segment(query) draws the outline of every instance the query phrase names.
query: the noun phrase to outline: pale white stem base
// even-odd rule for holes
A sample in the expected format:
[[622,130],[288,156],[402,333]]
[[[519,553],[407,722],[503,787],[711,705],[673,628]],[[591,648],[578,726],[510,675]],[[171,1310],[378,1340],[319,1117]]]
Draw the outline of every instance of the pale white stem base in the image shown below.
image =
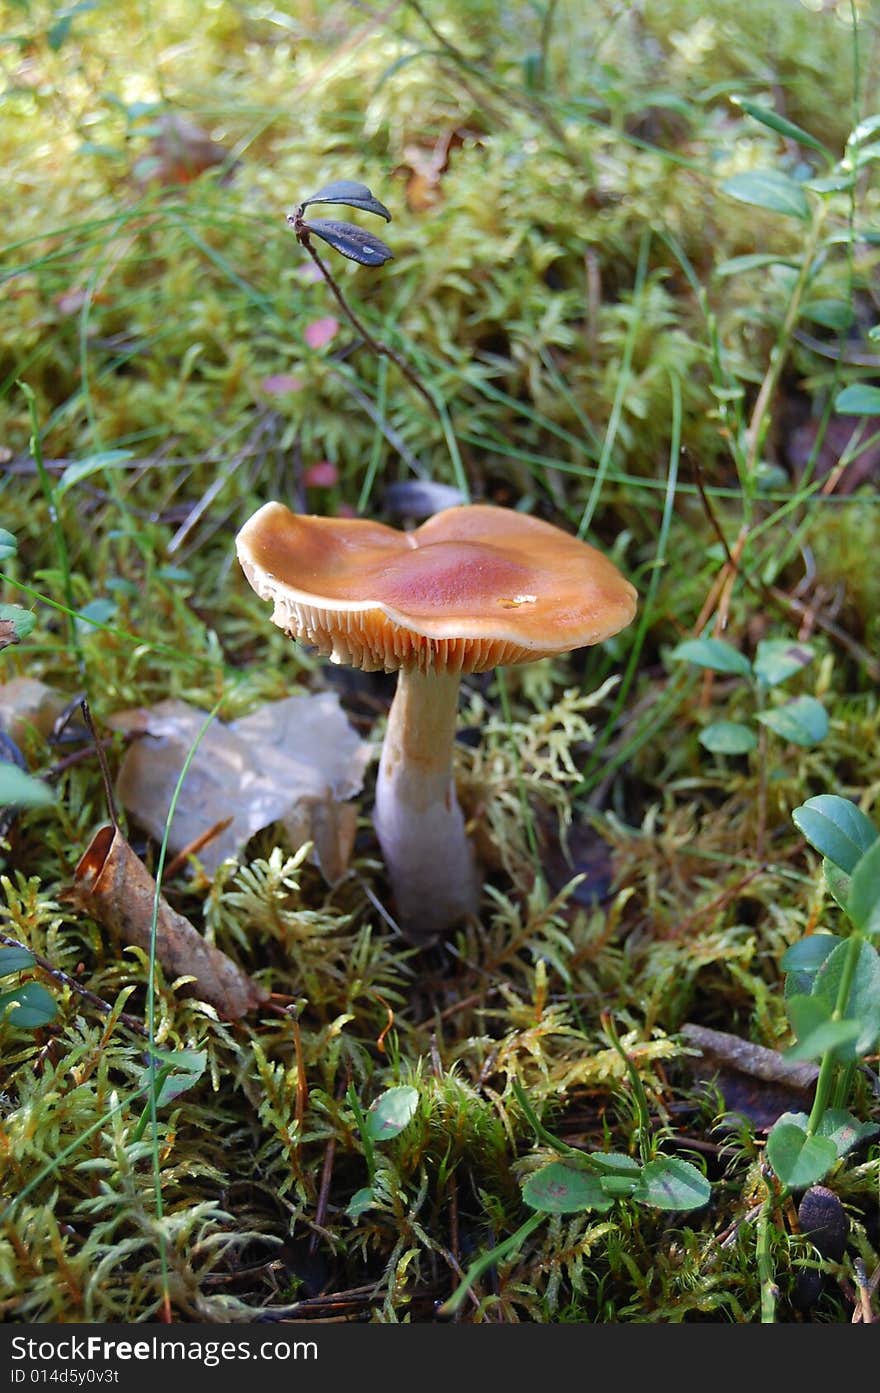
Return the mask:
[[395,896],[397,920],[410,941],[424,943],[440,935],[465,916],[476,912],[479,886],[473,851],[465,832],[464,819],[456,797],[452,769],[453,745],[458,713],[459,676],[401,669],[388,721],[379,768],[373,819]]

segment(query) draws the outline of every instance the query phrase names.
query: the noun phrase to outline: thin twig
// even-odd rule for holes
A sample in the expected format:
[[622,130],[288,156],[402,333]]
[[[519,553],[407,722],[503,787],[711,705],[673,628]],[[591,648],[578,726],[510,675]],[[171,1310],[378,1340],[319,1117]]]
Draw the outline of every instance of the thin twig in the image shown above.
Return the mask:
[[[0,942],[3,946],[20,949],[30,954],[36,964],[48,975],[71,989],[98,1009],[108,1014],[113,1012],[113,1006],[95,993],[84,987],[62,969],[56,967],[41,955],[13,937],[0,932]],[[142,1023],[136,1018],[125,1013],[120,1013],[119,1018],[130,1029],[144,1037],[147,1033]]]
[[390,358],[427,403],[442,426],[443,418],[437,402],[418,375],[400,354],[383,341],[377,339],[349,306],[341,289],[329,268],[311,243],[307,227],[302,220],[302,209],[298,210],[288,219],[300,243],[314,262],[348,320],[373,352],[378,356]]

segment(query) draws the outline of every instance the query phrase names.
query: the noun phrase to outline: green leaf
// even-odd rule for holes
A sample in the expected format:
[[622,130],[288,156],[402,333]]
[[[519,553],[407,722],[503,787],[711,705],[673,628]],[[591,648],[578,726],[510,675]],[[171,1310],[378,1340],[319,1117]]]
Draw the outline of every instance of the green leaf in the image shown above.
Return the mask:
[[821,141],[799,126],[776,113],[773,109],[740,97],[735,97],[731,100],[751,117],[763,125],[790,140],[813,149],[831,158],[832,152]]
[[33,966],[35,962],[33,954],[26,949],[13,947],[0,948],[0,977],[23,971]]
[[715,638],[701,638],[682,641],[669,655],[672,661],[687,661],[710,670],[750,677],[752,669],[748,659],[730,644]]
[[360,1189],[352,1196],[346,1208],[347,1217],[356,1220],[373,1205],[375,1198],[372,1188],[368,1186]]
[[28,982],[13,990],[0,994],[0,1019],[16,1028],[25,1029],[32,1029],[45,1025],[57,1015],[57,1004],[52,995],[41,985],[35,982]]
[[[170,1066],[172,1071],[163,1080],[156,1098],[156,1107],[166,1105],[193,1087],[203,1075],[207,1064],[207,1051],[203,1050],[198,1051],[190,1050],[166,1051],[155,1048],[153,1055],[159,1065],[166,1068]],[[141,1083],[149,1082],[149,1067],[142,1072]]]
[[778,254],[760,253],[753,253],[736,256],[721,262],[714,269],[714,275],[723,278],[754,269],[763,269],[770,265],[781,264],[797,269],[798,263],[793,261]]
[[0,648],[19,642],[31,633],[36,623],[36,617],[32,612],[14,604],[0,604]]
[[871,136],[880,129],[880,114],[875,113],[861,120],[850,134],[847,140],[847,146],[853,146],[858,145]]
[[835,1146],[838,1157],[842,1157],[860,1141],[876,1134],[880,1129],[880,1124],[872,1123],[861,1123],[844,1109],[828,1109],[823,1113],[816,1130],[818,1135],[826,1136]]
[[849,895],[846,906],[847,912],[858,928],[868,937],[880,936],[880,838],[860,858],[852,873]]
[[845,172],[832,174],[828,176],[808,179],[804,181],[804,187],[812,192],[822,195],[850,190],[856,182],[854,172]]
[[781,706],[758,713],[757,719],[784,739],[803,747],[809,747],[818,743],[827,735],[829,727],[828,715],[822,703],[812,696],[800,696]]
[[68,465],[59,478],[55,487],[55,498],[61,498],[70,488],[85,479],[108,468],[119,468],[133,458],[133,452],[125,449],[113,449],[95,453],[81,460]]
[[633,1158],[625,1153],[604,1152],[590,1152],[589,1159],[594,1166],[612,1173],[624,1172],[636,1176],[641,1173],[641,1164]]
[[747,726],[737,722],[727,721],[717,721],[708,726],[698,735],[699,743],[710,752],[727,755],[743,755],[754,749],[757,743],[757,739],[753,731]]
[[809,219],[809,203],[801,185],[780,171],[771,169],[762,169],[740,173],[725,180],[721,186],[721,191],[742,202],[803,220]]
[[47,806],[55,801],[55,793],[41,780],[33,777],[12,763],[0,762],[0,806],[32,807]]
[[804,1114],[785,1113],[779,1118],[772,1128],[767,1140],[766,1151],[767,1157],[775,1173],[784,1184],[793,1189],[806,1188],[823,1178],[838,1160],[837,1149],[831,1139],[817,1135],[808,1137],[804,1125],[794,1119],[807,1120]]
[[814,656],[814,650],[809,645],[786,639],[771,639],[759,641],[753,665],[754,671],[761,682],[770,687],[780,684],[809,664]]
[[703,1173],[690,1163],[675,1157],[661,1156],[643,1166],[641,1183],[633,1198],[659,1209],[682,1211],[696,1209],[706,1204],[711,1196],[711,1186]]
[[832,1051],[840,1051],[849,1046],[858,1038],[861,1028],[859,1021],[850,1019],[834,1021],[830,1018],[830,1010],[823,1010],[821,1005],[813,996],[797,995],[786,999],[786,1008],[799,1037],[797,1043],[785,1053],[785,1058],[793,1060],[815,1060]]
[[[854,1043],[842,1046],[838,1051],[838,1057],[845,1060],[853,1060],[872,1051],[880,1037],[880,956],[870,944],[862,942],[859,946],[859,955],[845,1009],[847,1019],[857,1021],[860,1026],[860,1031]],[[829,1012],[835,1009],[841,979],[851,943],[846,940],[831,953],[816,975],[812,995],[827,1004]]]
[[842,909],[847,910],[851,884],[851,877],[842,870],[826,857],[822,864],[825,883],[832,897]]
[[578,1212],[586,1210],[605,1212],[613,1205],[613,1198],[603,1190],[603,1181],[588,1172],[571,1167],[560,1161],[554,1161],[529,1175],[522,1188],[523,1201],[531,1208],[543,1212],[559,1214]]
[[115,614],[117,609],[116,601],[107,597],[96,597],[85,605],[76,615],[77,626],[91,632],[94,627],[107,624]]
[[17,541],[14,535],[5,529],[0,528],[0,564],[17,554]]
[[852,801],[839,795],[816,795],[792,811],[792,819],[798,829],[812,846],[847,874],[851,874],[858,861],[878,837],[878,830]]
[[848,301],[830,298],[826,298],[807,302],[802,309],[802,316],[811,321],[838,332],[843,332],[852,324],[854,317],[852,305]]
[[834,408],[838,413],[857,415],[880,415],[880,388],[862,383],[850,385],[839,392],[834,401]]
[[787,949],[781,960],[781,966],[785,972],[801,971],[814,975],[828,956],[843,940],[835,935],[821,932],[804,937]]
[[418,1104],[419,1096],[417,1089],[411,1086],[397,1086],[389,1089],[372,1104],[366,1119],[367,1132],[371,1138],[378,1141],[391,1139],[402,1131],[413,1118]]

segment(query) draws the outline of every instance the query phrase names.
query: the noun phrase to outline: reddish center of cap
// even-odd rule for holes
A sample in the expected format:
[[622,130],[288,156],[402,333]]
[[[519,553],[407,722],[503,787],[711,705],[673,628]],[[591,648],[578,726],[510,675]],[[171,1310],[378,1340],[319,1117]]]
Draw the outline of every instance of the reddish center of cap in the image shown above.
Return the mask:
[[383,565],[381,571],[383,600],[393,607],[412,612],[421,608],[435,614],[439,612],[477,614],[493,603],[502,603],[517,594],[535,588],[535,572],[484,543],[441,542],[424,545]]

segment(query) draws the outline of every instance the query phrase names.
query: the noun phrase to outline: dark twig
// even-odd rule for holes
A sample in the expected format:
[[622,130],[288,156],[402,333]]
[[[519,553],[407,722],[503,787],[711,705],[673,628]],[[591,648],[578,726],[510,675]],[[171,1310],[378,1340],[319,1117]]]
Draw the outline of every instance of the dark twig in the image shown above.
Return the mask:
[[[0,933],[0,942],[3,946],[20,949],[30,954],[36,964],[48,975],[69,988],[98,1009],[108,1014],[113,1012],[114,1007],[95,993],[84,987],[66,972],[54,966],[46,959],[29,947],[13,937]],[[125,1013],[120,1013],[119,1018],[130,1029],[146,1038],[147,1032],[140,1020]]]
[[80,704],[84,720],[92,739],[99,763],[104,787],[109,817],[115,831],[119,832],[119,822],[112,782],[103,742],[98,738],[89,707],[87,698],[83,697]]
[[288,219],[297,239],[312,259],[346,317],[371,350],[378,356],[388,357],[395,363],[406,378],[425,400],[442,426],[443,417],[437,402],[414,370],[396,350],[374,336],[350,307],[334,276],[312,244],[307,224],[303,220],[303,207],[299,206]]

